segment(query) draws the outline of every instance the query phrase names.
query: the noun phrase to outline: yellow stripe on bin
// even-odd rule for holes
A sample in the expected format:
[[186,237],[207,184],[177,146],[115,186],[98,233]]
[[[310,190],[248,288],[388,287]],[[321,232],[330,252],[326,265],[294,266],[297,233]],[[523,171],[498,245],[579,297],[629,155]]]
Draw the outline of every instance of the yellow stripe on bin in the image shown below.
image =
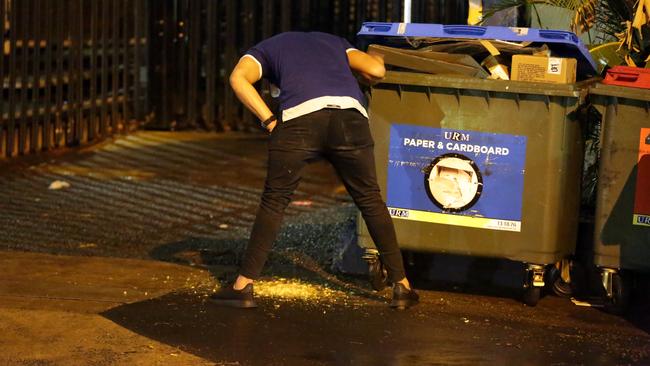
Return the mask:
[[644,215],[634,214],[633,217],[633,225],[644,226],[650,227],[650,216],[648,215]]
[[521,222],[517,221],[496,219],[447,214],[391,207],[387,207],[391,216],[396,219],[426,222],[449,225],[469,227],[495,230],[521,232]]

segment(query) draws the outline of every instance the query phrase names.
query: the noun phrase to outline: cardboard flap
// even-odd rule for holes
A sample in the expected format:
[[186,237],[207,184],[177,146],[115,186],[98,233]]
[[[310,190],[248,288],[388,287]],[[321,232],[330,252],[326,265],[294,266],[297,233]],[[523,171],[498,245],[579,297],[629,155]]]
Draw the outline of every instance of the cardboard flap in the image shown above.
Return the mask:
[[439,52],[408,50],[388,47],[379,45],[369,45],[368,52],[379,54],[383,56],[386,64],[412,70],[434,74],[458,74],[481,78],[487,78],[489,75],[471,56],[465,55],[441,53]]

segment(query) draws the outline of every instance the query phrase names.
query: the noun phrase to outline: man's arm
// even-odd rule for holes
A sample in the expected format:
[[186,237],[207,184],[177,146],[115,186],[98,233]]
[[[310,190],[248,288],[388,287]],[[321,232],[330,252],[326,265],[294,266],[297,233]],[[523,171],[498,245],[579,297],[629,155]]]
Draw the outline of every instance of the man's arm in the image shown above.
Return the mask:
[[379,55],[375,54],[370,54],[354,49],[347,52],[348,61],[352,70],[360,74],[372,84],[377,82],[385,76],[385,70],[383,58]]
[[[258,64],[249,57],[243,57],[234,68],[229,78],[230,84],[237,97],[245,106],[249,110],[254,114],[263,122],[273,114],[253,85],[256,82],[261,78],[260,70]],[[267,127],[270,132],[275,127],[276,122],[273,122]]]

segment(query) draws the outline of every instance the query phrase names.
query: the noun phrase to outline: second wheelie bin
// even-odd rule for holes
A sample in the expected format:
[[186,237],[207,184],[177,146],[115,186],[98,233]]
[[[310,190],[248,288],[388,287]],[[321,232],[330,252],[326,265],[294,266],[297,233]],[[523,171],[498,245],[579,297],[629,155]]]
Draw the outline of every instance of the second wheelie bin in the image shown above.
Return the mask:
[[632,283],[630,275],[638,273],[650,274],[650,89],[646,89],[599,83],[589,87],[589,101],[602,115],[600,138],[600,156],[594,220],[593,255],[594,264],[599,268],[607,307],[616,312],[623,311],[627,304]]

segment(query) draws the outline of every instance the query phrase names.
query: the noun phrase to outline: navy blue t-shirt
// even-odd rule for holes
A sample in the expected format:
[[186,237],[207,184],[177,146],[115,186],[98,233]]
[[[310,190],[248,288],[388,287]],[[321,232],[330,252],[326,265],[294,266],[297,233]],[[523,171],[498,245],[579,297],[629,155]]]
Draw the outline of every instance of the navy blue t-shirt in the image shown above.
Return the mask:
[[261,42],[247,51],[245,57],[252,57],[260,65],[262,77],[266,78],[280,89],[279,100],[284,121],[324,108],[355,108],[367,117],[365,98],[350,68],[346,52],[355,49],[347,40],[334,35],[318,32],[288,32],[279,34]]

